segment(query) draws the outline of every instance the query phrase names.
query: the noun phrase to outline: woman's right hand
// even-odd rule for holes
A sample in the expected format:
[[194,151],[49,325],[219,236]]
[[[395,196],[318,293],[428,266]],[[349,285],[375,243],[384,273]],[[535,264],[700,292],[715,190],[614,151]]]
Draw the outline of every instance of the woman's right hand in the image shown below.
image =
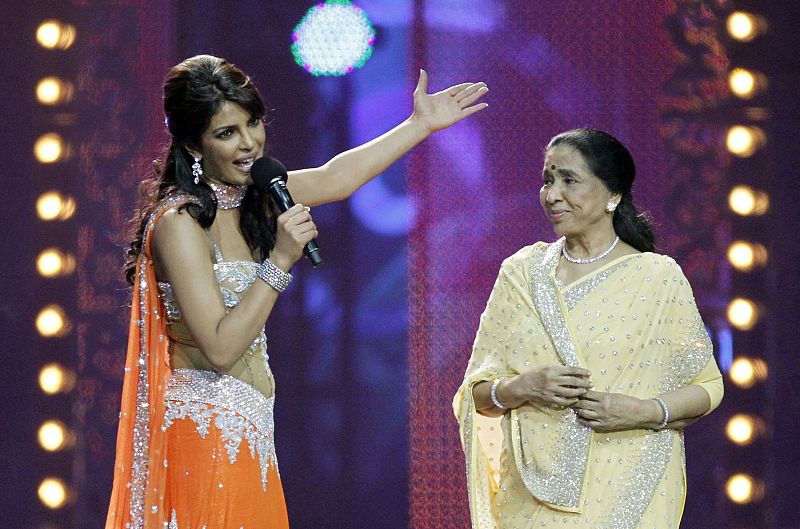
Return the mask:
[[497,392],[498,400],[509,407],[515,408],[527,403],[531,403],[540,406],[564,408],[572,405],[593,386],[589,379],[591,374],[587,369],[558,365],[551,365],[543,367],[532,369],[505,380],[498,385]]
[[317,229],[310,214],[310,209],[298,203],[277,217],[276,243],[269,257],[272,262],[287,273],[291,267],[303,254],[303,249],[307,243],[318,236]]

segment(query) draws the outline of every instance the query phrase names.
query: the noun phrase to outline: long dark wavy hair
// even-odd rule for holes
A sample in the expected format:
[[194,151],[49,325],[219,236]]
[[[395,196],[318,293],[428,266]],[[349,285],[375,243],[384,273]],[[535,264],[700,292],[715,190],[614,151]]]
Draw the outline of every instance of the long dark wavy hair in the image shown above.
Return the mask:
[[[211,188],[202,180],[195,185],[191,167],[193,160],[186,147],[198,149],[202,135],[223,103],[227,101],[237,103],[255,119],[264,119],[265,106],[256,87],[245,73],[223,59],[208,55],[199,55],[188,59],[173,67],[166,76],[163,87],[163,101],[166,124],[171,136],[170,142],[161,160],[155,163],[155,175],[140,184],[140,206],[131,221],[130,244],[126,252],[125,274],[129,283],[133,284],[136,262],[142,250],[144,231],[150,215],[164,198],[174,195],[191,195],[195,200],[182,206],[203,228],[208,228],[214,221],[217,209],[217,200]],[[275,218],[254,186],[249,186],[241,206],[240,228],[251,251],[262,259],[267,258],[275,243]]]
[[608,191],[622,195],[613,217],[613,227],[620,239],[641,252],[651,252],[655,250],[655,237],[652,225],[646,213],[639,212],[633,202],[632,187],[636,172],[633,157],[623,144],[607,132],[584,128],[579,128],[560,133],[551,139],[546,149],[548,150],[558,145],[566,145],[574,148],[580,152],[593,174],[602,180]]

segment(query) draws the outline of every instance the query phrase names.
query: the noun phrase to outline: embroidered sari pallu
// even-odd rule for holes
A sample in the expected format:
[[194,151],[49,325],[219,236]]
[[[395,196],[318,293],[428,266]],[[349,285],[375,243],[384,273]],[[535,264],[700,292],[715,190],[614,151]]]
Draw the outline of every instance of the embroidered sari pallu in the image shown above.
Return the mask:
[[577,422],[577,415],[570,409],[545,408],[529,404],[506,413],[499,421],[477,415],[472,397],[472,388],[477,382],[515,375],[537,367],[558,364],[588,368],[597,391],[616,392],[647,399],[692,383],[701,385],[710,394],[713,410],[721,398],[721,376],[713,359],[711,345],[693,299],[691,289],[677,264],[671,258],[651,253],[623,256],[570,285],[560,285],[554,274],[564,239],[552,244],[539,243],[522,249],[503,264],[481,320],[464,381],[453,402],[465,451],[472,523],[474,528],[552,527],[609,528],[622,529],[679,527],[685,492],[682,433],[674,430],[635,430],[607,433],[595,432]]

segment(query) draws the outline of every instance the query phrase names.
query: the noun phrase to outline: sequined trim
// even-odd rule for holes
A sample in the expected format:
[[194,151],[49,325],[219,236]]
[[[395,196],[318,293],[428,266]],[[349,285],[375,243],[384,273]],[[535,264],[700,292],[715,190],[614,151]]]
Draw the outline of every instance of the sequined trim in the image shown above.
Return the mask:
[[[238,305],[241,299],[236,295],[242,293],[255,282],[258,263],[250,261],[222,261],[214,264],[213,266],[225,307],[230,309]],[[157,282],[161,299],[165,306],[167,316],[170,321],[177,321],[181,319],[181,312],[176,300],[173,288],[169,282]],[[225,283],[232,283],[232,287],[227,287]]]
[[693,321],[686,323],[684,336],[677,344],[673,344],[674,355],[670,358],[666,374],[660,386],[660,394],[676,390],[690,383],[705,366],[713,354],[713,346],[700,315],[696,312]]
[[274,397],[266,397],[250,385],[236,378],[216,372],[191,369],[174,369],[166,391],[167,406],[163,428],[167,430],[175,421],[188,418],[195,423],[200,436],[205,438],[212,424],[220,431],[230,462],[235,464],[242,440],[247,440],[251,457],[258,457],[261,470],[263,487],[266,492],[268,470],[271,465],[278,471],[274,440]]
[[170,283],[158,281],[159,296],[164,304],[167,318],[171,321],[179,321],[181,318],[181,313],[176,300],[173,288]]
[[[551,504],[573,509],[579,507],[592,430],[578,423],[576,414],[571,408],[562,412],[558,420],[559,437],[562,441],[559,452],[549,469],[537,468],[528,465],[522,449],[523,443],[519,437],[513,439],[515,461],[524,484],[536,498]],[[562,310],[557,286],[551,273],[558,261],[564,238],[538,251],[533,257],[530,288],[534,306],[540,316],[543,326],[550,336],[558,354],[565,366],[580,367],[580,362]]]
[[473,529],[495,527],[491,515],[491,502],[489,490],[489,478],[485,465],[477,465],[476,469],[480,476],[474,476],[472,472],[473,450],[478,449],[480,445],[473,423],[476,412],[472,395],[473,385],[470,385],[463,394],[463,405],[467,411],[463,415],[464,442],[462,444],[464,449],[466,464],[466,473],[469,504],[473,508],[471,514],[471,522]]
[[564,304],[568,310],[572,310],[582,299],[596,288],[611,275],[621,268],[629,266],[628,259],[613,265],[606,269],[582,281],[563,290]]
[[[240,301],[237,295],[243,293],[252,285],[256,278],[258,264],[251,261],[222,261],[214,264],[214,269],[217,280],[226,308],[230,309],[238,305]],[[232,287],[225,286],[226,283],[232,283]]]
[[[130,529],[141,529],[144,525],[144,509],[145,489],[148,477],[148,454],[150,442],[149,419],[149,390],[147,360],[149,353],[145,323],[145,317],[149,310],[145,303],[147,290],[146,269],[150,265],[150,257],[143,250],[140,255],[138,265],[139,313],[136,319],[140,337],[139,349],[136,412],[133,435],[133,452],[130,489]],[[144,231],[143,240],[148,241],[156,220],[167,210],[194,200],[191,196],[177,195],[165,199],[150,216]]]

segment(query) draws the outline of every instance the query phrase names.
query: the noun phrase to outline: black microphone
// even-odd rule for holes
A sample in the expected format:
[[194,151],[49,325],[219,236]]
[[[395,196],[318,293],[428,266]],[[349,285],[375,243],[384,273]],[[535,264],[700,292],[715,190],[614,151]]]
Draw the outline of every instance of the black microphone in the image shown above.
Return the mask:
[[[251,177],[255,186],[261,193],[272,197],[279,212],[282,213],[296,205],[286,187],[287,171],[284,165],[276,159],[268,157],[263,157],[256,160],[251,167]],[[317,242],[313,239],[304,246],[304,254],[315,268],[324,263]]]

